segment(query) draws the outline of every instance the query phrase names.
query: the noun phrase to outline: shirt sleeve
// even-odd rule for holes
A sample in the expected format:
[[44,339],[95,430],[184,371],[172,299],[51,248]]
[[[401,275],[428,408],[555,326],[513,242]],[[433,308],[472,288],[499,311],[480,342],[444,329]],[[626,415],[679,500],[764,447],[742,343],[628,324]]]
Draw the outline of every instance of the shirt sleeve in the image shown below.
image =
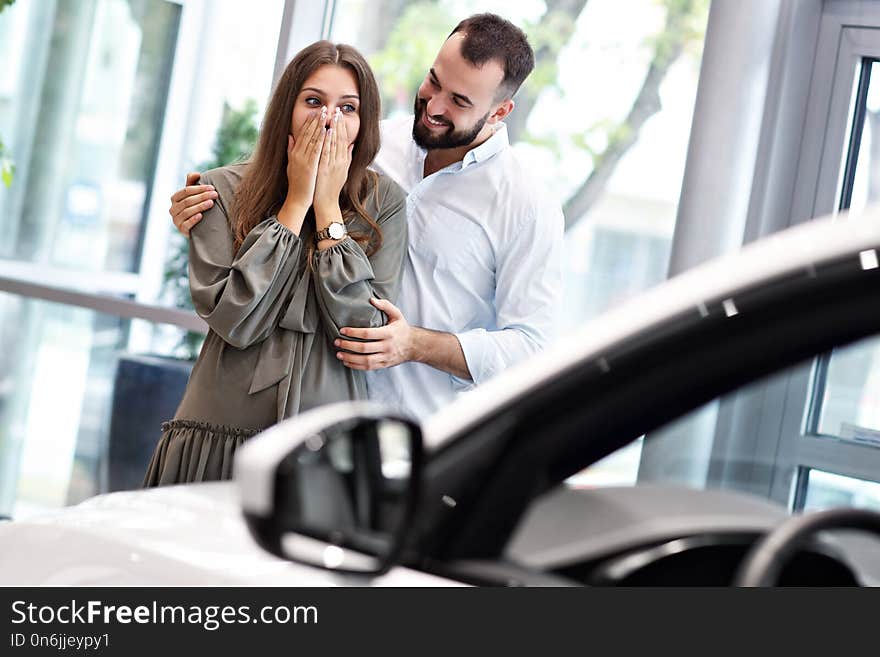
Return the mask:
[[514,364],[540,351],[553,339],[560,315],[562,292],[562,242],[564,223],[561,208],[557,205],[546,204],[541,211],[536,211],[504,242],[497,259],[495,300],[496,312],[496,330],[477,328],[455,334],[462,348],[473,382],[452,376],[457,388],[466,388],[482,383]]
[[365,328],[383,326],[387,320],[386,316],[369,302],[372,297],[395,302],[399,291],[401,273],[407,245],[406,198],[400,187],[386,178],[385,191],[379,203],[376,219],[382,232],[382,246],[369,258],[359,244],[350,236],[327,249],[314,251],[313,262],[315,293],[325,331],[331,341],[341,336],[338,329],[345,327]]
[[253,228],[237,252],[233,252],[233,238],[222,194],[212,208],[203,213],[203,219],[191,230],[189,248],[189,274],[192,299],[196,311],[221,338],[232,346],[243,349],[263,340],[271,334],[286,309],[286,301],[292,288],[301,239],[271,216]]

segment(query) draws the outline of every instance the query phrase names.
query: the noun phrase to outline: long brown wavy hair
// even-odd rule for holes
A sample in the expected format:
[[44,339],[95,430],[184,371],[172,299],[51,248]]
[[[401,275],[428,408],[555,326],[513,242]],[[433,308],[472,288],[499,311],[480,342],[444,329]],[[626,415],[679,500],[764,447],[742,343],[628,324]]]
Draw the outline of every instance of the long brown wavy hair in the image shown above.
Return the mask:
[[[364,57],[351,46],[323,40],[312,44],[299,52],[286,67],[273,93],[263,120],[256,148],[235,194],[231,221],[236,252],[248,234],[258,223],[279,211],[288,191],[288,182],[286,173],[288,136],[294,107],[302,86],[310,75],[321,66],[329,64],[344,67],[353,73],[357,81],[360,99],[359,106],[360,125],[346,182],[340,194],[340,209],[347,224],[359,217],[366,225],[364,230],[354,230],[348,225],[349,233],[370,256],[381,247],[382,237],[378,223],[365,209],[364,202],[371,191],[377,193],[378,176],[367,168],[377,154],[380,143],[380,95],[374,75]],[[309,251],[309,263],[314,249],[313,244]]]

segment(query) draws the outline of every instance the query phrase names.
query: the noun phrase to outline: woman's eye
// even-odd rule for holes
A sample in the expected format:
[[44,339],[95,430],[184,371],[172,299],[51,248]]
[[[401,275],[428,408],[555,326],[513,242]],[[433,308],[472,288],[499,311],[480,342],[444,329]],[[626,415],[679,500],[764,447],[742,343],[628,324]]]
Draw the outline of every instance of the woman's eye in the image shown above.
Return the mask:
[[357,107],[351,104],[346,104],[340,107],[344,113],[351,113],[356,111]]
[[308,97],[305,101],[306,104],[312,106],[318,106],[321,104],[319,99],[312,97]]

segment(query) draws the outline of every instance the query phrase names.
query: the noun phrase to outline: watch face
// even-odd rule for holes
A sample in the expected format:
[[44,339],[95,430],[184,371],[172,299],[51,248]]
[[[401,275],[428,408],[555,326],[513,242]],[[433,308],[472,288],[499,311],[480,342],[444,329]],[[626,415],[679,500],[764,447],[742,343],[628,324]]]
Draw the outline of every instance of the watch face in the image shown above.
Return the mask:
[[343,224],[336,222],[329,224],[329,234],[331,238],[337,240],[342,238],[345,234],[345,230]]

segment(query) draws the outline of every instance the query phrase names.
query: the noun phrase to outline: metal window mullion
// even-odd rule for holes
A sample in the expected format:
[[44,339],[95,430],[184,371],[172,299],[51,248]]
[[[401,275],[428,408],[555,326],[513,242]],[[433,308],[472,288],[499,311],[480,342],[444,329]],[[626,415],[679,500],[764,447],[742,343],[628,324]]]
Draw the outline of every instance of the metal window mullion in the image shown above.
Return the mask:
[[321,34],[321,39],[330,39],[336,14],[337,0],[326,0],[325,5],[324,18],[322,23]]
[[796,469],[790,507],[793,512],[802,512],[805,506],[809,484],[811,468],[801,466]]
[[855,175],[857,168],[861,142],[866,114],[867,98],[870,83],[872,66],[875,60],[870,58],[863,58],[860,67],[859,83],[855,103],[852,125],[845,164],[841,194],[838,209],[845,210],[850,207]]
[[815,358],[807,400],[807,408],[806,419],[803,429],[803,435],[809,435],[818,436],[822,410],[822,402],[827,384],[827,380],[830,363],[830,354],[823,354]]
[[[858,85],[854,104],[852,120],[838,208],[841,211],[849,209],[857,170],[867,108],[867,98],[870,85],[872,67],[876,59],[863,56],[861,61]],[[808,413],[806,427],[806,435],[820,436],[819,426],[823,409],[822,399],[824,399],[831,359],[834,351],[819,355],[816,360],[814,380],[808,399]]]
[[285,0],[279,37],[276,53],[272,85],[273,89],[288,63],[297,52],[310,43],[329,36],[335,11],[335,0],[325,0],[321,2],[299,0]]
[[880,448],[832,438],[803,436],[798,444],[797,466],[820,470],[843,476],[876,482],[880,477]]
[[8,278],[0,277],[0,292],[17,295],[30,299],[35,299],[88,309],[105,314],[128,319],[140,319],[155,323],[168,324],[194,331],[206,333],[208,328],[204,321],[193,312],[141,303],[135,301],[99,294],[89,293],[48,285]]
[[139,275],[128,272],[71,270],[63,267],[48,266],[44,263],[20,261],[0,260],[0,280],[24,283],[32,283],[58,288],[97,294],[102,294],[106,296],[133,294],[138,290]]

